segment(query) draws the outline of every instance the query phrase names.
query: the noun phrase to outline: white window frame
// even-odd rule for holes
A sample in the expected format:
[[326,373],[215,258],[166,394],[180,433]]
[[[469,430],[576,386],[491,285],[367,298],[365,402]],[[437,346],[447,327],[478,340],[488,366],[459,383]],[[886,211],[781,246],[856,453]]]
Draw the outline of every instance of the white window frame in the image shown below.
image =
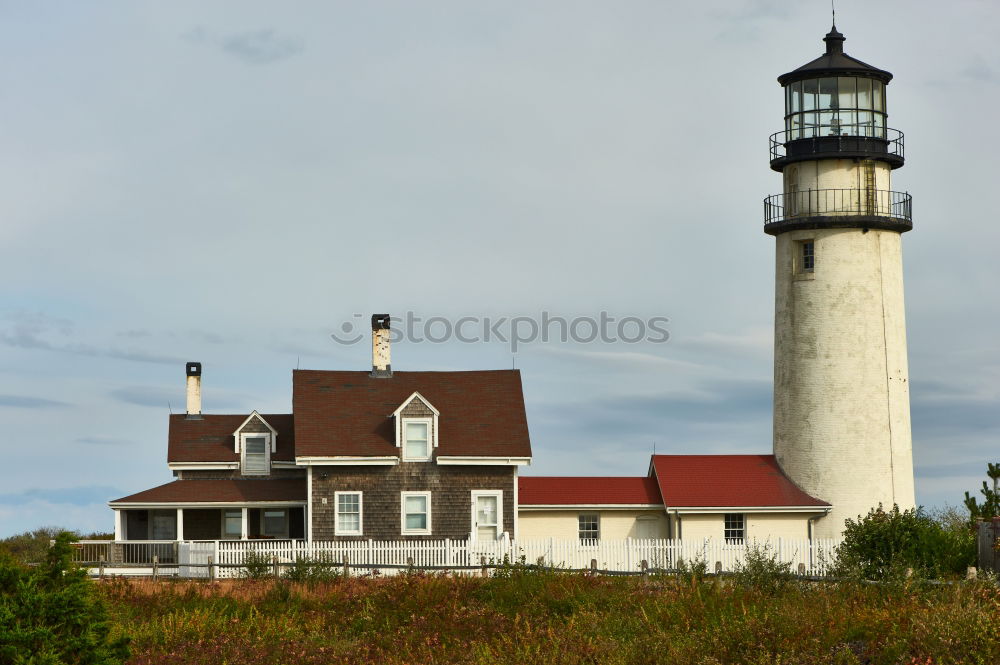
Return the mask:
[[[335,535],[340,536],[358,536],[363,535],[363,491],[334,491],[334,519]],[[340,522],[339,497],[348,495],[356,495],[358,499],[358,528],[355,530],[342,527]]]
[[[434,428],[433,427],[433,418],[429,417],[404,417],[402,420],[402,460],[411,462],[420,461],[429,461],[433,454],[433,445],[432,440]],[[407,428],[409,424],[426,424],[426,446],[427,452],[426,456],[412,456],[408,454]]]
[[[221,511],[221,539],[226,540],[235,540],[242,539],[243,535],[242,522],[242,508],[223,508]],[[240,520],[240,529],[234,534],[227,534],[226,527],[226,512],[233,512],[237,513]]]
[[[587,511],[578,513],[578,533],[577,538],[580,543],[584,545],[594,545],[601,537],[601,515],[599,511]],[[592,516],[596,518],[597,532],[597,538],[582,538],[580,535],[581,530],[580,525],[581,520],[585,517],[589,517]]]
[[[724,543],[732,545],[742,545],[746,542],[747,522],[746,513],[725,513],[723,516]],[[730,521],[739,523],[739,527],[728,527]],[[726,534],[729,532],[739,533],[731,537]]]
[[[400,493],[401,531],[401,535],[432,535],[432,493],[429,491],[403,491]],[[420,529],[408,529],[406,525],[406,498],[420,496],[425,497],[426,501],[426,528]]]
[[497,497],[497,521],[495,538],[498,540],[503,532],[504,521],[503,502],[503,490],[473,490],[471,493],[471,515],[470,532],[472,540],[478,540],[477,513],[477,506],[478,498],[483,497]]
[[[276,540],[285,540],[289,539],[290,523],[290,512],[288,508],[276,508],[262,507],[259,511],[259,533],[262,538],[272,538]],[[265,516],[266,512],[280,512],[284,513],[284,532],[279,536],[275,536],[265,533]]]
[[[270,475],[271,467],[271,454],[272,450],[271,435],[268,433],[256,433],[246,432],[240,434],[240,471],[241,475],[252,475],[257,476],[266,475]],[[265,464],[265,468],[264,472],[252,472],[248,473],[246,470],[246,442],[248,438],[263,438],[265,442],[264,448]]]

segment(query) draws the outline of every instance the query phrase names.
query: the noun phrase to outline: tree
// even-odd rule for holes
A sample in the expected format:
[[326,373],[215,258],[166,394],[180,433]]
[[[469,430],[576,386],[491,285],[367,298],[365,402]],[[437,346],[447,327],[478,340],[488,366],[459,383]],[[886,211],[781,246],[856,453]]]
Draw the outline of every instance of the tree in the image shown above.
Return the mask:
[[983,496],[983,503],[979,504],[976,497],[970,495],[969,491],[965,492],[964,503],[969,512],[970,523],[974,523],[977,518],[988,519],[1000,515],[1000,463],[988,463],[987,475],[992,481],[992,489],[984,480],[980,492]]
[[888,579],[901,576],[910,568],[917,576],[936,577],[942,574],[962,574],[967,566],[975,564],[975,542],[969,529],[958,531],[947,529],[921,509],[900,510],[896,504],[888,512],[880,505],[865,517],[846,521],[843,543],[837,549],[837,573],[846,576],[856,576],[874,580]]
[[58,535],[43,564],[31,570],[0,551],[0,662],[16,665],[121,665],[128,657],[127,638],[112,639],[106,608],[92,581],[87,578],[85,571],[72,565],[72,534],[65,532]]

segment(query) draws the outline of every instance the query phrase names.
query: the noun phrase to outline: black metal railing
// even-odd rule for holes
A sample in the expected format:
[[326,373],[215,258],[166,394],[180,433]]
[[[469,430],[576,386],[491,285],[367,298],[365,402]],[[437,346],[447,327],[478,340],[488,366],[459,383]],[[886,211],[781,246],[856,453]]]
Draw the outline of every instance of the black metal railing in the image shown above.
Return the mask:
[[784,193],[769,196],[764,200],[765,214],[765,224],[811,217],[869,216],[912,221],[912,198],[908,193],[884,190],[866,189],[816,189]]
[[881,155],[891,157],[901,163],[904,158],[904,135],[900,130],[864,125],[818,125],[808,127],[779,131],[769,137],[770,157],[771,161],[822,154],[841,153],[869,153],[875,156]]

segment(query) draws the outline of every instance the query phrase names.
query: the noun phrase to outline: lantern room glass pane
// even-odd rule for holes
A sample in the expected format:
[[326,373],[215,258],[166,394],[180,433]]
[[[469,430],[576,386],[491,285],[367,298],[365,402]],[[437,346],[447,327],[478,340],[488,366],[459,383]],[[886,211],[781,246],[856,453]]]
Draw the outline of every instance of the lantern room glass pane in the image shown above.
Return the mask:
[[837,135],[839,132],[839,120],[838,120],[835,112],[827,111],[819,113],[820,122],[819,135],[822,136]]
[[859,133],[857,122],[857,114],[853,109],[839,111],[840,129],[840,135],[858,135]]
[[872,88],[874,109],[877,111],[885,112],[884,95],[884,84],[880,82],[873,82]]
[[789,86],[789,104],[785,113],[796,113],[802,111],[802,104],[801,97],[802,87],[801,82],[796,82]]
[[862,136],[871,137],[875,137],[873,113],[870,111],[858,111],[858,125],[859,127],[858,134]]
[[822,110],[836,108],[837,82],[836,78],[825,78],[819,79],[819,93],[818,108]]
[[807,111],[816,110],[816,98],[818,91],[818,79],[809,79],[801,82],[802,86],[803,98],[802,102],[803,106],[803,110]]
[[873,108],[872,103],[872,79],[859,78],[857,81],[857,91],[858,101],[857,108],[870,110]]
[[856,108],[856,85],[854,77],[839,77],[837,82],[838,90],[838,107],[841,109],[852,109]]
[[805,138],[811,138],[817,136],[816,115],[815,113],[801,113],[803,131],[801,135]]

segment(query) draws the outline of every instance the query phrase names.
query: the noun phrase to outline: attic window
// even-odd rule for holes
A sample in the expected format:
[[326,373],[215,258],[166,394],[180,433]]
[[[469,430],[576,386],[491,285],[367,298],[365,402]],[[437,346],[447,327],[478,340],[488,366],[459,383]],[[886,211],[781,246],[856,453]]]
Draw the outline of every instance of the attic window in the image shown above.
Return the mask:
[[243,475],[268,475],[270,470],[270,454],[269,436],[265,434],[255,434],[247,433],[241,435],[242,463],[242,469]]
[[427,461],[430,457],[430,441],[431,419],[417,419],[407,418],[404,423],[403,461]]

